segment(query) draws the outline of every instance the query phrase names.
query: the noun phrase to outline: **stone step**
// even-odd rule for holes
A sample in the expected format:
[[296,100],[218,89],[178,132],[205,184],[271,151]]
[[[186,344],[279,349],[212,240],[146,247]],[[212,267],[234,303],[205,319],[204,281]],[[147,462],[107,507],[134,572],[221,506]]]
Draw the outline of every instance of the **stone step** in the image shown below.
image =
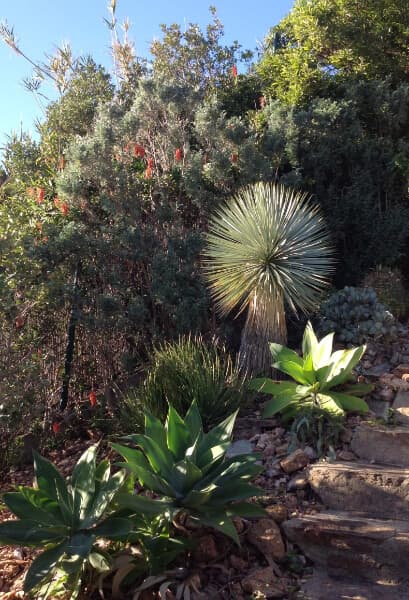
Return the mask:
[[401,426],[396,427],[365,423],[361,423],[355,432],[351,442],[351,448],[358,457],[367,461],[380,464],[400,466],[409,468],[409,427]]
[[402,600],[409,597],[409,585],[392,584],[388,581],[378,581],[374,583],[359,581],[352,581],[348,580],[344,577],[341,579],[335,579],[328,576],[324,571],[318,570],[314,570],[313,575],[304,582],[301,587],[305,600]]
[[302,551],[316,566],[325,570],[329,576],[355,578],[373,582],[388,581],[390,585],[406,583],[409,579],[408,561],[409,549],[409,522],[405,521],[384,520],[368,518],[348,513],[325,512],[317,514],[306,515],[284,522],[283,526],[287,539],[299,546]]
[[323,462],[312,465],[308,470],[308,481],[323,503],[329,509],[370,514],[373,518],[404,520],[409,520],[409,469],[398,467],[350,462],[328,463]]

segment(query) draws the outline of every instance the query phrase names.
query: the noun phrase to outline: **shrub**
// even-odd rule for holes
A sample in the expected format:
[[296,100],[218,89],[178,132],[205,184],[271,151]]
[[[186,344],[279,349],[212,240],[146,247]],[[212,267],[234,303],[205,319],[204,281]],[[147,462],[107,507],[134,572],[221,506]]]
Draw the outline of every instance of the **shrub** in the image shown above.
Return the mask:
[[362,344],[371,339],[394,338],[397,332],[396,324],[392,314],[380,303],[374,290],[370,288],[362,288],[347,287],[334,293],[320,308],[320,330],[324,333],[334,331],[339,341],[349,344]]
[[219,530],[238,542],[238,536],[232,520],[234,516],[261,516],[265,513],[258,506],[242,501],[260,494],[260,489],[250,484],[249,480],[261,472],[263,468],[255,464],[257,457],[253,455],[242,455],[226,459],[226,451],[229,446],[237,411],[207,433],[204,433],[201,417],[196,402],[193,402],[183,420],[175,409],[170,405],[165,425],[148,412],[145,417],[145,434],[134,434],[124,438],[136,445],[138,449],[113,443],[113,448],[127,460],[120,466],[125,466],[135,475],[142,486],[163,497],[163,500],[153,500],[129,494],[119,494],[120,505],[136,512],[159,511],[166,512],[176,519],[182,513],[188,513],[191,518],[199,523]]
[[177,343],[164,343],[154,350],[151,359],[151,366],[144,382],[136,389],[130,391],[122,403],[122,421],[129,431],[129,425],[142,426],[144,412],[148,411],[164,421],[169,404],[181,414],[185,414],[195,399],[206,429],[233,412],[243,404],[245,396],[245,390],[234,362],[224,348],[217,349],[215,345],[208,347],[201,338],[181,337]]
[[394,316],[399,319],[403,317],[407,314],[409,308],[408,297],[408,293],[404,286],[402,274],[399,269],[393,269],[388,267],[378,266],[365,277],[362,283],[362,287],[367,288],[372,288],[375,292],[380,302],[389,308]]
[[271,417],[280,411],[287,419],[295,417],[300,411],[318,409],[324,410],[336,417],[342,416],[347,411],[368,412],[368,405],[359,396],[369,393],[372,389],[372,385],[351,383],[352,371],[365,352],[365,346],[332,352],[334,333],[329,334],[319,342],[309,322],[304,332],[302,348],[303,358],[290,349],[275,343],[270,344],[270,348],[274,361],[273,367],[290,376],[294,381],[275,382],[268,378],[254,379],[250,384],[252,389],[273,395],[273,399],[266,404],[263,417]]

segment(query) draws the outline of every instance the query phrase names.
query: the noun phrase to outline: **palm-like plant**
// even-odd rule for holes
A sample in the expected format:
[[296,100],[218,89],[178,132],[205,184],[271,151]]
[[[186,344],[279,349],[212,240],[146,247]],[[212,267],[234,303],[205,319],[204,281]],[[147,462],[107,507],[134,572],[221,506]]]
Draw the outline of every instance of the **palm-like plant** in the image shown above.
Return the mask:
[[261,182],[242,189],[210,219],[204,267],[217,306],[224,315],[238,306],[241,311],[247,308],[247,317],[241,341],[240,362],[243,371],[250,374],[269,370],[270,364],[268,342],[287,343],[287,331],[285,317],[285,306],[305,312],[316,307],[317,300],[328,284],[327,278],[332,269],[333,261],[328,232],[318,207],[311,205],[307,195],[284,186]]

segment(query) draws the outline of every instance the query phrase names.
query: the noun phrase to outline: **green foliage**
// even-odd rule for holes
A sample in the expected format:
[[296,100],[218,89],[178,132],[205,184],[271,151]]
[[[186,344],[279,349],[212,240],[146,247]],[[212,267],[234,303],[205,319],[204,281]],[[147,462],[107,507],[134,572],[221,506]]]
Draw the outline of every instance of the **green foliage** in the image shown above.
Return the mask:
[[165,425],[148,412],[145,417],[145,434],[136,434],[128,436],[124,439],[132,442],[139,448],[135,449],[114,443],[113,448],[127,460],[121,465],[126,467],[135,475],[142,486],[163,497],[162,501],[123,494],[119,496],[120,505],[136,512],[159,511],[168,512],[175,517],[180,513],[187,512],[193,520],[207,526],[214,527],[238,542],[238,536],[232,520],[234,516],[257,516],[264,513],[257,506],[243,501],[260,493],[260,489],[250,484],[249,480],[261,472],[262,468],[255,464],[257,458],[253,455],[243,455],[229,459],[225,456],[230,442],[237,411],[207,433],[204,433],[201,417],[196,402],[193,402],[183,420],[171,405]]
[[406,251],[408,232],[404,224],[408,218],[408,192],[409,164],[405,158],[408,152],[407,137],[409,129],[409,88],[405,82],[394,90],[389,81],[381,82],[352,82],[338,88],[336,99],[314,98],[305,107],[286,107],[278,102],[271,102],[264,110],[266,137],[270,152],[278,158],[280,182],[298,186],[312,194],[322,210],[337,251],[337,286],[361,283],[362,275],[378,264],[392,266],[397,265]]
[[380,303],[374,290],[370,288],[362,288],[346,287],[332,294],[322,305],[320,309],[320,329],[325,333],[333,330],[340,341],[350,344],[363,343],[373,339],[392,339],[396,336],[397,330],[395,319],[384,305]]
[[[329,243],[329,237],[319,210],[308,202],[307,195],[283,186],[260,183],[242,189],[214,214],[210,222],[205,253],[205,272],[218,307],[223,315],[237,307],[242,310],[248,309],[246,328],[255,331],[260,337],[260,344],[266,336],[284,342],[286,338],[284,303],[294,310],[299,309],[304,312],[314,307],[320,294],[326,288],[326,279],[332,267],[332,253]],[[264,357],[255,358],[253,353],[259,349],[245,350],[242,343],[242,354],[249,355],[245,363],[246,370],[252,372],[266,368]],[[249,335],[245,329],[244,336]]]
[[403,276],[400,270],[381,266],[378,266],[365,277],[362,282],[362,287],[368,287],[374,290],[380,302],[391,310],[392,314],[398,319],[405,317],[409,311],[408,293],[403,280]]
[[268,90],[272,96],[293,104],[304,102],[310,98],[328,93],[339,81],[356,78],[379,79],[389,78],[395,83],[408,78],[408,61],[407,40],[409,32],[409,21],[406,0],[369,0],[363,4],[350,0],[297,0],[289,15],[271,30],[266,40],[266,47],[258,68]]
[[111,506],[117,493],[124,486],[125,474],[122,470],[111,476],[109,463],[105,460],[96,465],[97,445],[86,450],[77,463],[70,478],[67,482],[51,462],[35,453],[34,466],[37,488],[20,487],[18,492],[11,492],[4,494],[4,501],[9,510],[19,518],[15,521],[6,521],[0,524],[0,538],[4,543],[45,547],[46,548],[33,562],[25,577],[24,590],[27,592],[40,585],[58,569],[68,576],[67,584],[69,589],[76,590],[85,563],[105,558],[94,544],[98,539],[125,540],[131,531],[133,523],[113,511]]
[[350,383],[353,378],[352,371],[361,359],[365,351],[365,346],[332,352],[334,333],[329,334],[318,342],[310,322],[308,323],[304,333],[302,346],[303,356],[301,357],[294,351],[279,344],[270,343],[270,350],[274,360],[273,367],[291,377],[294,381],[275,382],[267,377],[253,380],[250,385],[252,389],[272,395],[273,399],[267,403],[263,415],[269,417],[281,412],[286,419],[291,419],[301,411],[317,409],[324,410],[336,417],[343,416],[345,412],[368,412],[368,407],[365,401],[359,397],[368,393],[373,389],[371,385]]
[[194,399],[196,402],[206,429],[224,418],[243,405],[245,398],[244,387],[235,364],[225,349],[207,345],[201,338],[189,337],[181,337],[178,342],[161,344],[154,349],[150,361],[150,366],[145,381],[138,387],[130,391],[122,401],[122,422],[126,430],[143,423],[143,416],[146,410],[164,422],[169,406],[173,406],[181,415],[185,415]]
[[291,425],[290,432],[291,439],[289,447],[290,452],[298,447],[307,445],[312,447],[316,450],[318,457],[327,456],[336,457],[335,449],[340,441],[340,437],[345,428],[342,417],[337,417],[327,411],[317,407],[313,407],[299,413],[295,417]]

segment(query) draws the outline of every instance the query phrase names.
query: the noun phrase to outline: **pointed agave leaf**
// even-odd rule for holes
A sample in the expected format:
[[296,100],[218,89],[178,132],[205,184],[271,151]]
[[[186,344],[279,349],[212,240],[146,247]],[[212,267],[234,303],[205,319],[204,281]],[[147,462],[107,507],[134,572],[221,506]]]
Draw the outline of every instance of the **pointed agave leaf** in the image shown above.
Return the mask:
[[364,396],[372,392],[374,388],[373,384],[358,383],[356,384],[346,385],[346,386],[342,388],[342,393],[351,394],[355,396]]
[[322,409],[326,410],[336,416],[343,416],[344,412],[342,407],[340,403],[331,394],[327,394],[319,393],[318,398],[319,402]]
[[74,506],[73,510],[76,526],[83,519],[91,501],[92,501],[95,490],[96,480],[95,481],[96,467],[96,456],[98,445],[96,444],[87,449],[81,456],[74,468],[71,478],[71,483],[74,502]]
[[174,460],[172,454],[168,449],[167,446],[161,446],[153,439],[145,435],[139,434],[135,434],[130,437],[132,437],[132,441],[142,449],[151,466],[155,473],[157,473],[167,478],[170,475]]
[[85,518],[81,525],[84,528],[88,528],[100,519],[113,500],[115,495],[122,486],[125,480],[126,475],[124,471],[119,471],[112,476],[108,481],[102,484],[98,492],[94,497],[92,504],[88,508]]
[[[225,535],[229,537],[240,547],[240,543],[237,531],[231,518],[223,511],[218,512],[213,510],[210,514],[208,513],[204,515],[199,515],[200,522],[221,532]],[[195,516],[193,512],[193,516]]]
[[220,446],[226,442],[230,442],[236,417],[239,411],[237,410],[206,434],[200,444],[198,450],[199,458],[202,453],[206,453],[211,448],[215,446]]
[[146,458],[142,451],[131,448],[127,446],[122,445],[113,443],[111,446],[115,451],[126,459],[127,463],[120,463],[120,466],[127,466],[132,472],[135,467],[142,468],[146,470],[150,470],[150,466],[149,462]]
[[271,400],[267,402],[265,406],[262,414],[263,418],[267,418],[271,417],[287,408],[292,404],[297,405],[295,404],[299,401],[296,395],[293,391],[289,390],[277,395]]
[[138,514],[149,515],[153,515],[157,516],[163,514],[169,510],[170,506],[168,502],[160,500],[153,500],[144,496],[125,493],[119,493],[116,500],[120,509],[128,509]]
[[35,451],[33,451],[34,461],[34,470],[38,488],[44,492],[50,498],[58,502],[65,521],[67,524],[71,522],[72,514],[72,499],[69,494],[66,482],[63,477],[52,462],[44,458]]
[[23,519],[19,520],[11,520],[0,523],[0,539],[3,543],[25,545],[43,545],[49,542],[53,542],[61,540],[67,536],[67,532],[66,528],[41,527],[38,522],[28,519]]
[[212,483],[206,487],[201,487],[201,489],[193,489],[184,497],[183,502],[184,507],[192,509],[196,509],[208,503],[211,498],[213,493],[218,487]]
[[350,411],[366,413],[370,410],[366,402],[361,398],[349,394],[343,393],[333,392],[331,391],[328,395],[332,397],[345,411]]
[[203,426],[201,417],[199,409],[196,400],[194,400],[186,414],[184,419],[185,425],[190,433],[191,439],[193,441],[197,440],[201,432],[203,432]]
[[308,354],[312,354],[318,344],[318,341],[313,329],[312,325],[310,321],[308,321],[304,333],[302,343],[302,349],[303,355],[305,358]]
[[283,362],[277,362],[273,364],[273,367],[291,376],[294,380],[303,385],[310,385],[314,382],[314,378],[308,375],[304,368],[296,363],[289,361]]
[[303,362],[302,358],[298,354],[292,350],[280,344],[274,343],[270,343],[269,348],[273,358],[274,362],[285,362],[290,361],[302,366]]
[[93,545],[96,539],[96,537],[93,530],[86,531],[80,531],[74,534],[68,541],[66,547],[66,551],[67,555],[77,557],[86,558],[90,552]]
[[98,465],[96,469],[95,476],[96,481],[105,482],[109,481],[111,469],[110,467],[110,463],[108,459],[103,459]]
[[322,339],[320,341],[313,351],[312,353],[313,365],[316,370],[326,366],[330,363],[332,352],[333,345],[334,333],[330,333]]
[[290,390],[295,392],[298,386],[299,387],[297,383],[284,381],[280,382],[276,382],[269,378],[257,378],[250,381],[249,386],[248,384],[249,389],[263,393],[270,394],[274,396],[278,395],[282,392]]
[[171,405],[169,408],[166,422],[167,444],[168,447],[172,453],[176,461],[181,461],[184,457],[187,449],[191,443],[191,438],[188,429],[178,413]]
[[332,388],[344,383],[347,382],[351,375],[351,372],[361,359],[366,350],[366,346],[361,346],[353,349],[335,352],[332,356],[333,367],[328,377],[328,388]]
[[267,516],[267,511],[259,505],[257,504],[246,502],[242,502],[238,503],[235,503],[228,507],[228,511],[229,515],[234,515],[239,516],[245,518],[261,518]]
[[26,575],[24,583],[24,592],[28,592],[41,583],[52,571],[63,556],[66,550],[66,542],[64,542],[47,550],[40,554],[32,563]]
[[233,480],[222,485],[216,489],[212,495],[212,502],[216,503],[220,502],[224,505],[229,502],[243,500],[261,495],[264,491],[262,489],[247,482],[242,480]]
[[181,497],[191,489],[202,479],[203,475],[201,469],[190,460],[183,460],[175,465],[170,481],[171,486],[177,495]]
[[[41,503],[39,500],[37,503],[30,501],[22,491],[18,492],[11,492],[4,494],[3,499],[6,505],[18,518],[23,519],[29,518],[38,522],[39,524],[60,527],[65,525],[58,507],[58,504],[48,498],[43,498]],[[34,492],[38,492],[40,490],[33,490]],[[27,492],[31,491],[29,488]]]
[[145,435],[151,438],[157,442],[160,446],[164,448],[167,446],[166,437],[166,431],[164,426],[160,420],[150,413],[148,411],[145,415]]
[[100,537],[111,540],[118,541],[126,541],[126,540],[132,529],[132,521],[129,519],[113,516],[109,517],[92,530],[96,537]]
[[141,486],[142,486],[158,494],[173,497],[175,492],[172,487],[168,483],[168,478],[165,479],[158,474],[152,471],[152,469],[146,469],[146,470],[141,467],[134,467],[133,472],[136,476]]
[[230,445],[230,441],[226,441],[226,442],[216,445],[210,448],[204,452],[200,452],[200,446],[199,446],[197,462],[198,467],[202,470],[204,476],[205,475],[214,468],[216,464],[223,459],[226,452]]

